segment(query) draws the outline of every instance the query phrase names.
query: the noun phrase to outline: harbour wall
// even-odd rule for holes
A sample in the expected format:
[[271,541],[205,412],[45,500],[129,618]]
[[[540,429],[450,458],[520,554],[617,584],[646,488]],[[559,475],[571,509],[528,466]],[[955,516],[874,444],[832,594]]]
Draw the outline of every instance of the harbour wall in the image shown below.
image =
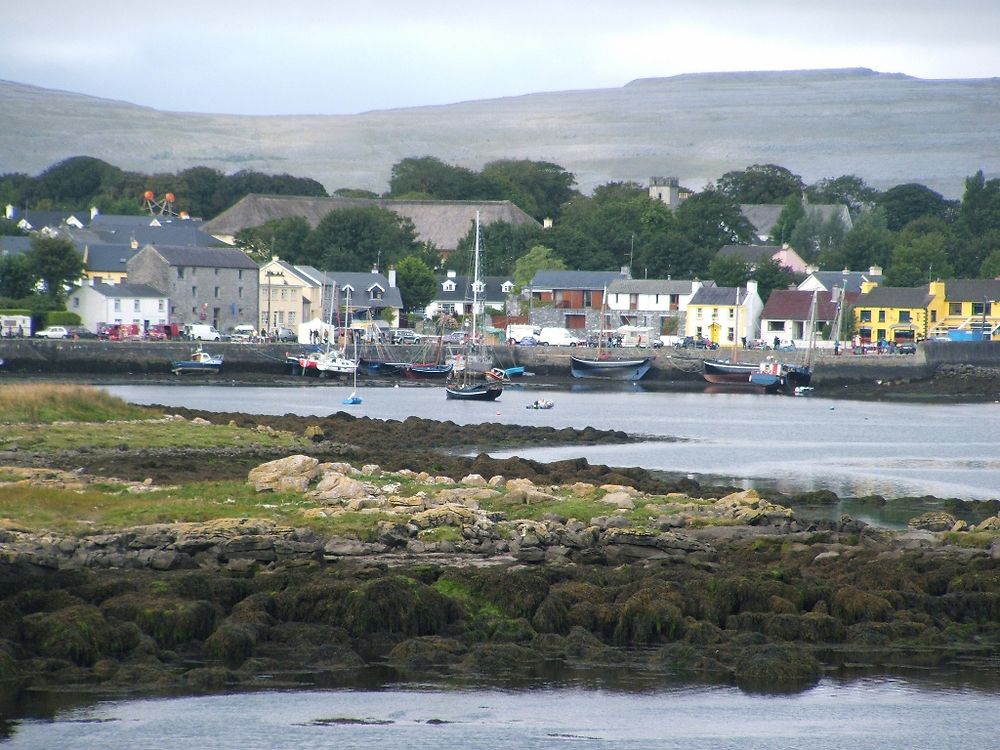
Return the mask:
[[[21,376],[83,375],[140,376],[170,376],[170,362],[190,357],[193,345],[188,341],[152,342],[117,342],[98,340],[58,341],[26,339],[0,339],[0,357],[5,361],[0,371]],[[928,341],[920,344],[915,355],[887,354],[855,354],[845,351],[838,355],[824,349],[813,356],[814,381],[818,386],[870,381],[874,379],[900,379],[919,380],[932,377],[940,366],[962,364],[1000,368],[1000,342],[944,342]],[[223,372],[231,377],[279,375],[289,373],[285,355],[301,351],[303,347],[296,344],[250,344],[223,342],[205,345],[208,350],[224,354],[225,362]],[[645,380],[655,382],[701,382],[702,359],[728,359],[727,352],[665,349],[615,349],[614,356],[651,356],[654,365]],[[596,350],[553,347],[500,347],[493,348],[495,362],[502,367],[521,365],[539,377],[555,379],[568,377],[570,356],[593,356]],[[392,347],[391,356],[396,359],[420,358],[418,347]],[[758,362],[773,352],[758,350],[739,350],[740,361]],[[775,355],[787,362],[804,362],[804,352],[782,353]],[[376,352],[361,350],[360,355],[374,357]]]

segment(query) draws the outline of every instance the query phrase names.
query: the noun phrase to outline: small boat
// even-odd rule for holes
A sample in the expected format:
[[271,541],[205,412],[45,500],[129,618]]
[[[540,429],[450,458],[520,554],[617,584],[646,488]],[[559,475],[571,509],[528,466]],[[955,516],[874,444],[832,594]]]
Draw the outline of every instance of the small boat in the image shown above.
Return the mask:
[[554,402],[550,400],[546,399],[537,399],[532,402],[526,405],[526,409],[550,409],[554,407]]
[[300,357],[298,363],[302,374],[312,374],[322,377],[328,377],[334,375],[350,374],[356,371],[358,365],[357,361],[349,359],[338,349],[331,349],[327,351],[309,353]]
[[415,379],[446,379],[451,373],[454,366],[450,363],[445,364],[427,363],[415,363],[407,365],[403,371],[404,375],[408,378]]
[[571,374],[577,378],[590,378],[637,381],[643,378],[651,368],[650,358],[626,359],[599,359],[591,360],[571,356]]
[[193,352],[190,358],[186,360],[176,360],[171,363],[171,370],[176,376],[185,373],[217,373],[221,370],[223,363],[224,355],[220,354],[216,355],[211,354],[200,348]]
[[462,384],[449,382],[446,386],[446,398],[456,400],[494,401],[503,393],[503,388],[499,383],[493,382],[472,383]]
[[363,400],[362,397],[357,394],[357,361],[357,343],[355,338],[354,344],[355,364],[353,371],[353,381],[354,389],[350,395],[342,400],[342,404],[347,405],[357,405],[361,404]]

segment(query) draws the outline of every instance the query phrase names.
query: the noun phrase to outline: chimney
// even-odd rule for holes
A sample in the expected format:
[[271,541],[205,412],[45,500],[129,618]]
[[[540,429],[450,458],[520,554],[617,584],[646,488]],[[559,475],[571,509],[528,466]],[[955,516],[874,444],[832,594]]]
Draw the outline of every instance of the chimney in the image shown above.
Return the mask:
[[5,208],[5,218],[8,220],[13,220],[15,216],[15,210],[12,204],[7,204]]
[[139,245],[138,241],[133,237],[130,242],[130,246],[133,250],[138,249],[138,245]]
[[748,295],[752,293],[753,294],[758,294],[758,282],[752,279],[747,281],[746,286],[747,291]]
[[543,229],[551,229],[553,226],[553,221],[551,217],[547,217],[543,219]]
[[99,214],[99,210],[96,206],[92,206],[90,209],[90,215],[91,221]]
[[883,271],[882,266],[872,265],[869,269],[869,274],[876,276],[881,276]]
[[395,268],[390,268],[388,271],[388,281],[389,287],[396,287],[396,272]]
[[452,279],[456,278],[457,274],[455,270],[448,270],[446,275],[448,279]]

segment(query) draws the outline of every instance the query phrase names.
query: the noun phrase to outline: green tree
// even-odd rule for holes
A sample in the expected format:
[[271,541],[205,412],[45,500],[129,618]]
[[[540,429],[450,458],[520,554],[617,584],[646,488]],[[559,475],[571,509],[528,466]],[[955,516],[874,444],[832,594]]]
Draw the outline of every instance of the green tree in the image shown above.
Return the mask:
[[482,178],[490,188],[490,192],[498,199],[509,200],[539,221],[548,218],[557,219],[564,203],[578,195],[574,187],[576,182],[574,175],[555,163],[525,160],[498,160],[485,165],[481,173]]
[[38,277],[33,271],[28,262],[27,253],[0,257],[0,298],[19,299],[27,297],[33,294]]
[[339,188],[332,192],[335,197],[349,198],[374,199],[379,198],[378,194],[372,191],[364,189],[348,188]]
[[[528,225],[515,226],[506,222],[494,222],[480,227],[480,272],[482,276],[491,275],[508,275],[512,273],[516,260],[528,250],[536,241],[541,231],[536,226]],[[473,222],[468,232],[448,258],[448,265],[451,269],[466,271],[471,275],[475,248],[475,226]]]
[[422,248],[416,238],[416,230],[411,220],[374,205],[339,209],[329,212],[305,240],[303,262],[328,270],[345,271],[368,271],[375,267],[383,268],[396,264],[402,257],[420,252]]
[[26,236],[28,233],[18,227],[16,222],[4,218],[0,218],[0,236]]
[[513,277],[514,283],[520,288],[525,288],[529,286],[536,273],[543,270],[564,270],[568,267],[562,258],[558,257],[552,248],[541,245],[535,245],[519,258],[515,263]]
[[751,273],[751,278],[758,283],[758,294],[765,303],[774,289],[786,289],[793,285],[795,280],[789,270],[772,258],[756,264]]
[[400,259],[396,265],[396,282],[402,298],[404,310],[413,311],[424,308],[435,297],[438,286],[432,271],[422,260],[415,256],[407,256]]
[[947,222],[952,216],[955,209],[955,203],[947,200],[943,196],[927,187],[916,183],[909,183],[892,187],[882,194],[879,204],[885,211],[887,226],[894,231],[898,231],[914,220],[925,217],[937,218]]
[[735,255],[717,255],[709,264],[708,271],[710,276],[719,287],[742,287],[751,276],[751,266],[745,259]]
[[730,198],[721,192],[713,190],[706,190],[689,198],[677,208],[675,215],[677,230],[690,241],[692,247],[710,252],[710,259],[723,246],[729,244],[749,244],[754,236],[753,227],[740,210],[739,206]]
[[488,198],[488,189],[478,174],[466,168],[446,164],[437,158],[429,156],[418,158],[405,158],[392,167],[388,197],[399,198],[415,195],[429,196],[439,200],[478,200]]
[[988,279],[1000,279],[1000,244],[998,244],[995,249],[990,252],[984,260],[980,270],[980,277]]
[[779,245],[790,242],[797,224],[807,216],[800,198],[793,196],[785,201],[783,209],[771,230],[770,240]]
[[843,269],[863,271],[875,266],[886,268],[890,262],[892,250],[895,242],[895,233],[888,229],[885,212],[881,208],[864,212],[855,220],[852,228],[845,237],[841,246],[831,248],[821,253],[818,260],[820,267],[830,269]]
[[825,220],[818,211],[809,212],[795,225],[788,243],[808,262],[815,262],[820,256],[834,254],[843,244],[848,231],[838,215],[832,215]]
[[785,168],[772,164],[755,164],[742,171],[733,171],[725,173],[716,183],[716,190],[726,196],[736,204],[765,204],[784,203],[788,198],[801,198],[804,185],[801,178]]
[[305,242],[311,231],[308,221],[303,217],[296,216],[270,220],[259,226],[239,230],[234,237],[234,243],[256,261],[261,262],[277,257],[294,264],[306,262]]
[[31,241],[31,248],[25,255],[27,264],[33,276],[40,280],[47,296],[54,301],[60,301],[65,298],[65,288],[80,278],[84,270],[83,258],[76,250],[72,242],[63,238],[37,237]]
[[947,249],[947,239],[943,233],[915,234],[902,236],[893,251],[889,267],[885,274],[885,283],[889,286],[916,287],[926,284],[931,280],[951,277],[953,273]]
[[869,186],[859,177],[852,175],[846,175],[835,178],[825,178],[805,188],[804,193],[811,204],[843,204],[847,206],[853,218],[859,216],[862,211],[872,208],[877,202],[880,195],[879,191]]

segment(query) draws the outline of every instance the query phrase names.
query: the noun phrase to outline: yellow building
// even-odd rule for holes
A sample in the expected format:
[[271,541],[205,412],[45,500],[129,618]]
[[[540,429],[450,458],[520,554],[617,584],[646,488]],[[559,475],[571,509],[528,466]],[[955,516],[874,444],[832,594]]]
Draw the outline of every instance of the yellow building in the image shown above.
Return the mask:
[[951,332],[961,332],[977,339],[983,330],[988,339],[997,338],[997,329],[1000,324],[1000,280],[990,279],[960,279],[930,282],[929,288],[932,300],[929,306],[928,337],[947,336]]
[[888,287],[876,286],[870,282],[862,284],[862,293],[854,304],[854,331],[864,344],[882,341],[902,343],[922,340],[928,336],[928,312],[933,299],[927,288]]

